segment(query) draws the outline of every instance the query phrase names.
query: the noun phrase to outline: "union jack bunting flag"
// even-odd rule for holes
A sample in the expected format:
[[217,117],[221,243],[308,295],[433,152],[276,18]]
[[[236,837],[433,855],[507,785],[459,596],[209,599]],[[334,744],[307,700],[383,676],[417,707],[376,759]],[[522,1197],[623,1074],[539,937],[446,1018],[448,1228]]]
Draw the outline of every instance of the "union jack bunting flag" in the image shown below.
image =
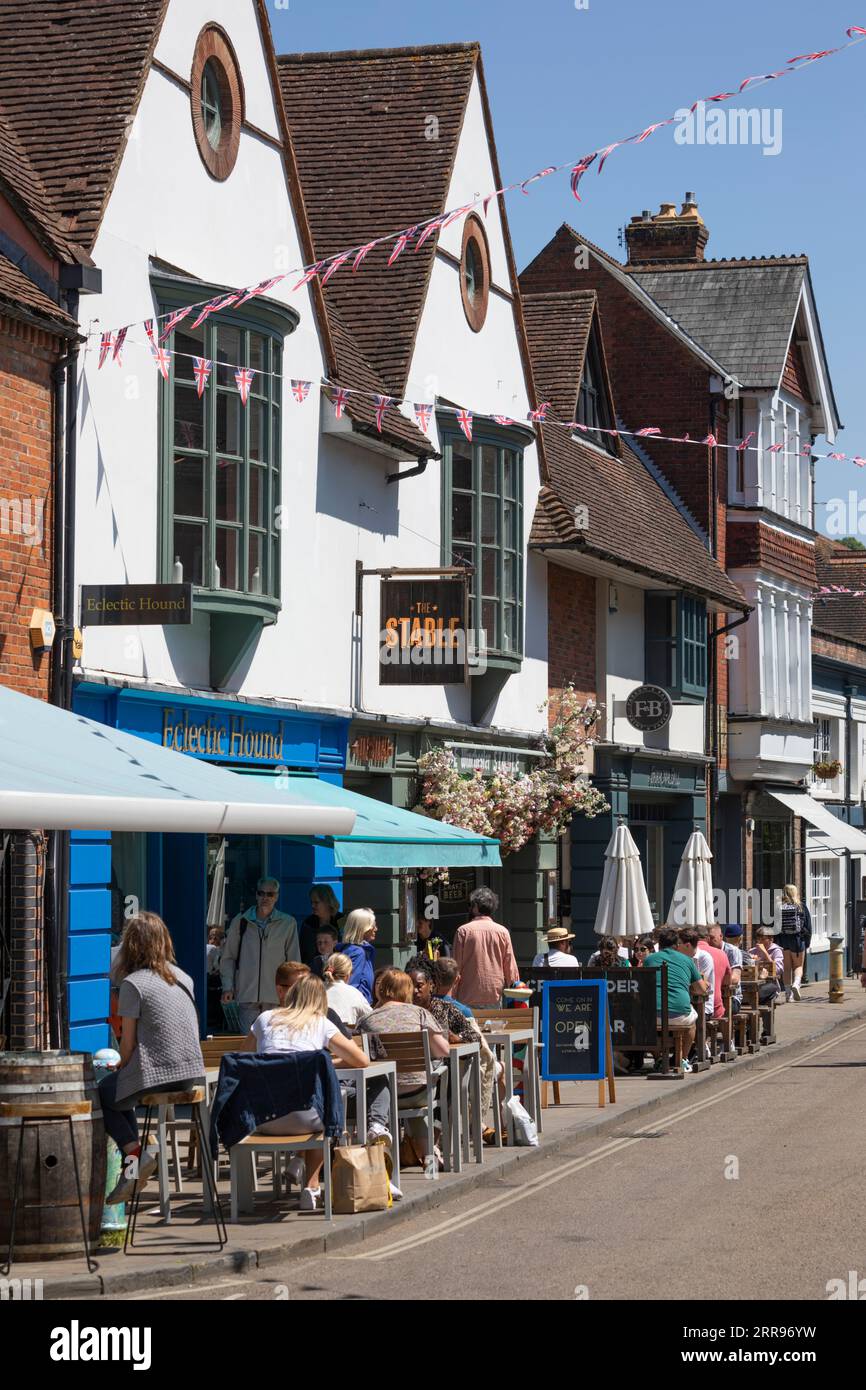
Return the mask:
[[544,422],[546,418],[546,412],[551,402],[543,402],[536,408],[530,411],[527,417],[530,421],[537,422]]
[[235,372],[235,379],[241,399],[243,405],[246,406],[249,396],[253,380],[255,373],[253,369],[239,368]]
[[153,354],[155,364],[165,380],[168,380],[170,364],[171,354],[168,350],[162,347],[156,347]]
[[848,457],[846,453],[831,452],[826,457],[831,460],[843,461],[847,461]]
[[386,410],[393,401],[392,397],[385,395],[377,394],[375,398],[376,402],[376,420],[377,428],[381,433],[383,417]]
[[392,251],[387,263],[389,267],[395,262],[402,253],[408,243],[417,230],[417,225],[401,232]]
[[335,409],[335,415],[337,419],[342,418],[349,395],[349,390],[344,388],[337,388],[332,398]]
[[661,435],[660,429],[656,427],[645,427],[636,431],[636,437]]
[[416,243],[414,250],[416,253],[429,237],[435,233],[442,225],[443,219],[441,216],[434,219],[424,227]]
[[576,429],[582,432],[588,432],[588,426],[580,422],[573,422]]
[[737,444],[736,449],[737,452],[744,452],[749,446],[751,441],[755,436],[755,432],[751,431],[740,443]]
[[323,260],[317,262],[305,271],[301,278],[292,288],[292,293],[305,285],[315,277],[327,262]]
[[459,208],[446,217],[443,223],[443,229],[448,227],[452,223],[471,210],[474,204],[470,203]]
[[520,186],[523,194],[528,196],[527,188],[529,184],[552,174],[555,170],[555,166],[550,166],[538,172],[522,182]]
[[866,35],[866,28],[854,25],[848,28],[846,32],[848,39],[852,38],[854,34]]
[[701,443],[710,447],[716,447],[718,442],[716,437],[710,432]]
[[515,423],[511,418],[503,415],[494,415],[495,422],[503,426],[509,426]]
[[222,296],[217,296],[201,307],[198,313],[190,326],[191,330],[199,327],[207,318],[211,313],[215,312],[220,305]]
[[577,201],[581,201],[578,189],[580,180],[598,156],[594,153],[590,155],[582,157],[580,161],[573,167],[570,180],[572,193]]
[[350,253],[346,252],[334,258],[329,265],[321,279],[322,285],[325,285],[332,276],[350,257]]
[[787,60],[788,64],[800,62],[811,62],[833,54],[839,51],[838,47],[830,50],[825,50],[806,54],[798,55]]
[[472,414],[464,408],[457,412],[457,421],[466,438],[471,442],[472,438]]
[[128,327],[124,327],[118,331],[115,339],[113,351],[113,360],[122,366],[122,359],[121,355],[126,338],[128,334]]
[[866,461],[863,457],[857,456],[853,456],[852,461],[858,466],[862,467],[866,466]]
[[353,263],[352,270],[354,274],[371,251],[374,249],[377,243],[373,241],[361,247],[356,254]]
[[144,328],[152,354],[155,355],[158,350],[154,334],[154,323],[153,319],[149,319],[144,322]]
[[805,445],[800,451],[800,456],[807,457],[811,456],[811,445]]
[[285,278],[285,274],[279,274],[261,282],[257,285],[244,291],[236,302],[238,307],[252,298],[266,294]]
[[497,190],[485,197],[482,204],[484,217],[487,217],[488,208],[491,201],[498,196],[498,194],[502,190]]
[[206,359],[195,356],[193,358],[193,369],[196,382],[198,396],[201,398],[206,387],[212,368],[212,363],[210,359]]
[[432,405],[425,403],[414,403],[414,410],[415,416],[421,430],[426,433],[428,431],[432,415]]
[[784,444],[780,442],[772,445],[768,447],[767,452],[774,453],[780,452],[784,448]]
[[160,343],[169,337],[175,326],[188,316],[191,311],[189,307],[184,307],[173,312],[168,316],[162,332],[160,335]]
[[669,118],[666,120],[654,123],[649,126],[637,136],[633,138],[633,143],[641,143],[651,135],[656,130],[672,122],[674,118]]
[[294,397],[298,403],[302,403],[308,398],[312,382],[303,380],[291,379],[291,390]]
[[605,162],[613,151],[618,147],[627,142],[623,141],[615,141],[600,152],[600,160],[597,171],[598,175],[602,172]]
[[102,333],[100,343],[100,350],[98,364],[98,369],[102,368],[107,358],[113,347],[113,336],[110,331]]

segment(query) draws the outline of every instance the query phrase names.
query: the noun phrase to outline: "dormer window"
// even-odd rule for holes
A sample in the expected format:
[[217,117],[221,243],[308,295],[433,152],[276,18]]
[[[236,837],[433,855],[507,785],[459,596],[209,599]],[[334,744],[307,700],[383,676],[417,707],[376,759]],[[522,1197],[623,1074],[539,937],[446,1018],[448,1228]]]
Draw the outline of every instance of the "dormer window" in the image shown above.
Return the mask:
[[[593,443],[611,454],[615,454],[615,442],[612,436],[598,431],[613,428],[612,414],[601,362],[601,357],[597,333],[594,326],[589,337],[578,396],[576,420],[592,432],[589,437]],[[578,437],[585,437],[581,431]]]

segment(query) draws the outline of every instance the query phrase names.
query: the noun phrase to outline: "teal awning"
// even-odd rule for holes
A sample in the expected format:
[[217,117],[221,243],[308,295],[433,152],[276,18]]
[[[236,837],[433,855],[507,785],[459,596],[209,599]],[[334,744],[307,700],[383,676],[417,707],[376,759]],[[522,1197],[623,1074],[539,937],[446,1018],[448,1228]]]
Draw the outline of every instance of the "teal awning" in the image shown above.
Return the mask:
[[499,841],[405,810],[313,777],[289,775],[285,780],[291,796],[331,810],[341,809],[356,813],[352,833],[317,838],[333,849],[337,866],[351,868],[500,867]]

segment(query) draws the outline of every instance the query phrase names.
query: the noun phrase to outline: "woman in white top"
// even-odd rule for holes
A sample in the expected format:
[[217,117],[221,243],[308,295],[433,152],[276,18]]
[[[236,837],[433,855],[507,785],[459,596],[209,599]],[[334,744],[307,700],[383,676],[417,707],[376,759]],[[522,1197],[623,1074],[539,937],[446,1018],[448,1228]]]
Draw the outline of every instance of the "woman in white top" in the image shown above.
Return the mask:
[[[253,1022],[247,1045],[249,1050],[262,1053],[300,1053],[329,1049],[344,1066],[362,1069],[368,1065],[368,1058],[357,1044],[342,1035],[336,1025],[328,1019],[328,996],[321,980],[310,974],[301,977],[288,993],[282,1007],[264,1012]],[[255,1133],[278,1135],[322,1132],[322,1125],[316,1110],[293,1111],[261,1126]],[[316,1211],[320,1198],[320,1177],[323,1160],[315,1149],[304,1152],[306,1183],[300,1198],[300,1210]]]
[[336,952],[329,956],[324,967],[323,979],[327,990],[327,1006],[347,1025],[352,1028],[372,1012],[372,1007],[359,990],[348,983],[353,969],[352,961],[344,954]]

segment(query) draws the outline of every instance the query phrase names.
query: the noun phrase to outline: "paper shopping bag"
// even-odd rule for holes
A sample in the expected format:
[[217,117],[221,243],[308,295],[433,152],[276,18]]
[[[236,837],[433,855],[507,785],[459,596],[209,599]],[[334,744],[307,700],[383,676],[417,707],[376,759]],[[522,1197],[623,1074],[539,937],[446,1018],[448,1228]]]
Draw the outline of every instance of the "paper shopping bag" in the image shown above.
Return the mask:
[[366,1146],[359,1145],[335,1148],[332,1166],[332,1199],[334,1212],[340,1214],[354,1214],[388,1209],[389,1201],[389,1187],[384,1148],[380,1143]]

